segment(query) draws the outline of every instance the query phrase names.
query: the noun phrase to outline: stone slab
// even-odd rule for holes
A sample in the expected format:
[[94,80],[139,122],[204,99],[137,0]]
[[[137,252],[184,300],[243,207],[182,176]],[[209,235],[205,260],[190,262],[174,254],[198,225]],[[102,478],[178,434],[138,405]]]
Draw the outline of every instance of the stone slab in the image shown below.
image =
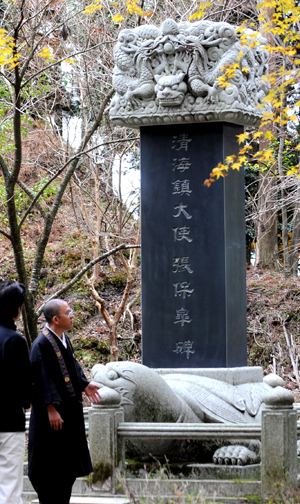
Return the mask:
[[238,150],[236,135],[242,133],[242,127],[226,123],[211,123],[141,128],[141,206],[142,240],[142,350],[143,364],[156,368],[222,368],[247,366],[246,313],[245,229],[244,208],[244,173],[235,171],[209,188],[203,185],[213,169],[229,155],[236,154]]
[[[171,374],[176,373],[189,374],[206,377],[219,380],[234,385],[239,385],[245,383],[254,383],[263,381],[263,370],[260,366],[256,366],[250,367],[242,366],[244,367],[226,368],[162,368],[154,369],[158,374],[163,375]],[[300,404],[299,409],[300,411]]]

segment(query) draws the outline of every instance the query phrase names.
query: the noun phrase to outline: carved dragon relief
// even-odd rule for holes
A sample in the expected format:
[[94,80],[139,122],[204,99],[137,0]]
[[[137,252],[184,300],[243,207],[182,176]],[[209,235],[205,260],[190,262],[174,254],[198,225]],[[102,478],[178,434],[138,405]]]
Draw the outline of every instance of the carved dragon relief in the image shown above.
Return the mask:
[[[262,76],[267,73],[268,53],[262,46],[265,42],[263,38],[256,39],[259,43],[252,49],[242,46],[235,27],[225,23],[215,23],[207,21],[178,23],[168,18],[160,28],[150,25],[143,25],[131,30],[127,29],[121,31],[114,50],[115,66],[113,77],[113,85],[116,92],[111,104],[110,116],[114,123],[127,126],[137,127],[146,125],[211,121],[229,121],[234,123],[255,125],[259,123],[263,112],[267,106],[262,104],[264,97],[268,94],[269,86]],[[217,78],[221,75],[223,66],[239,63],[234,76],[229,80],[230,86],[223,88],[218,85]],[[242,50],[243,56],[238,58]]]

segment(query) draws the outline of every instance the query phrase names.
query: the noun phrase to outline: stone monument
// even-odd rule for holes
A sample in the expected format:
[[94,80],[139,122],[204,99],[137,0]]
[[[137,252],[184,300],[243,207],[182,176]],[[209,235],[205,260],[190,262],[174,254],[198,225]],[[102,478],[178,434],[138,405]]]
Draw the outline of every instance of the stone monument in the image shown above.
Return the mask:
[[[141,129],[141,208],[142,230],[142,352],[144,365],[156,368],[226,368],[246,365],[246,319],[244,193],[243,173],[236,171],[207,189],[203,184],[213,168],[227,157],[238,152],[237,135],[243,132],[243,125],[258,125],[266,105],[262,102],[268,91],[268,84],[262,79],[267,70],[268,53],[263,48],[264,40],[248,30],[253,49],[244,46],[236,28],[226,23],[215,23],[207,21],[177,23],[169,18],[160,27],[145,25],[121,31],[114,51],[115,63],[113,82],[116,93],[111,103],[110,116],[115,124]],[[223,68],[235,64],[235,71],[225,87],[219,86]]]

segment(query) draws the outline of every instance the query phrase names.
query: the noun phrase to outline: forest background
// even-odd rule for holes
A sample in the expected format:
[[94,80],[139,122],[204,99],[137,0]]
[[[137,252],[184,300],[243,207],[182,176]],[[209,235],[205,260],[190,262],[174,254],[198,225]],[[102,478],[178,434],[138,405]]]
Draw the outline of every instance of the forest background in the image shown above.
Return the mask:
[[[270,55],[268,82],[272,85],[268,98],[272,111],[265,115],[259,130],[246,129],[239,139],[241,147],[238,157],[230,156],[212,171],[210,179],[204,182],[208,187],[220,177],[230,176],[230,169],[245,169],[248,320],[248,364],[263,366],[265,372],[277,372],[287,381],[287,387],[298,392],[300,388],[298,361],[299,352],[300,292],[298,276],[300,221],[299,118],[300,8],[295,0],[268,0],[258,4],[253,0],[220,0],[216,2],[191,0],[108,1],[56,0],[0,0],[0,277],[20,280],[29,288],[19,329],[25,334],[29,347],[43,325],[42,306],[51,297],[64,297],[75,311],[73,341],[77,355],[88,373],[93,363],[121,359],[141,360],[141,339],[139,213],[138,196],[130,193],[131,206],[122,193],[122,172],[139,169],[139,132],[110,124],[108,109],[112,96],[113,52],[120,30],[150,23],[160,25],[167,17],[179,21],[203,19],[226,22],[259,31],[265,38]],[[219,86],[228,86],[235,77],[235,67],[226,67]],[[113,187],[113,171],[118,173],[118,187]],[[244,43],[251,46],[256,41],[247,37]]]

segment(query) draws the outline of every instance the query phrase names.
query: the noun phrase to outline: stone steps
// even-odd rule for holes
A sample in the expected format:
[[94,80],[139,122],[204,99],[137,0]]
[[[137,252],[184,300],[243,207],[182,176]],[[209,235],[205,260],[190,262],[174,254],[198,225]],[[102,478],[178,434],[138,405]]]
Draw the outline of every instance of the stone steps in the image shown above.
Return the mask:
[[[164,502],[170,501],[170,499],[175,502],[182,502],[182,498],[189,495],[194,496],[200,495],[209,502],[222,502],[225,504],[240,504],[248,502],[246,495],[260,495],[261,490],[260,481],[242,480],[193,480],[173,479],[171,480],[126,478],[126,487],[119,486],[118,495],[113,496],[111,495],[106,496],[97,491],[93,491],[85,478],[78,478],[73,487],[72,498],[70,502],[72,504],[129,504],[130,500],[125,495],[129,493],[133,496],[133,500],[138,500],[142,496],[147,502],[147,499]],[[24,478],[24,489],[23,496],[24,504],[34,503],[38,503],[37,497],[26,475]]]
[[[73,486],[72,493],[79,495],[83,494],[90,493],[90,487],[87,481],[87,479],[83,478],[77,478]],[[28,476],[24,476],[23,479],[23,490],[24,494],[26,493],[31,494],[36,496],[36,494],[29,480]]]
[[[88,496],[84,497],[76,497],[71,496],[70,504],[129,504],[130,500],[126,498],[117,497],[92,497]],[[36,499],[31,502],[31,504],[37,504],[39,503],[38,499]]]
[[[113,497],[109,498],[101,497],[92,497],[88,496],[84,497],[79,497],[73,496],[70,501],[70,504],[118,504],[121,502]],[[250,500],[245,497],[224,497],[206,496],[206,504],[222,503],[225,504],[248,504]],[[31,496],[24,494],[23,497],[23,504],[38,504],[39,501]],[[160,496],[160,501],[166,504],[170,502],[170,496]],[[180,502],[180,499],[172,497],[172,503]],[[128,504],[134,501],[126,500],[124,498],[124,504]]]
[[[260,495],[261,491],[261,481],[239,480],[188,480],[152,480],[130,479],[126,478],[126,490],[135,496],[152,497],[157,499],[161,496],[166,496],[174,498],[178,497],[180,498],[189,495],[200,495],[205,498],[218,498],[222,499],[227,498],[243,498],[248,495]],[[125,490],[121,489],[121,492]]]

